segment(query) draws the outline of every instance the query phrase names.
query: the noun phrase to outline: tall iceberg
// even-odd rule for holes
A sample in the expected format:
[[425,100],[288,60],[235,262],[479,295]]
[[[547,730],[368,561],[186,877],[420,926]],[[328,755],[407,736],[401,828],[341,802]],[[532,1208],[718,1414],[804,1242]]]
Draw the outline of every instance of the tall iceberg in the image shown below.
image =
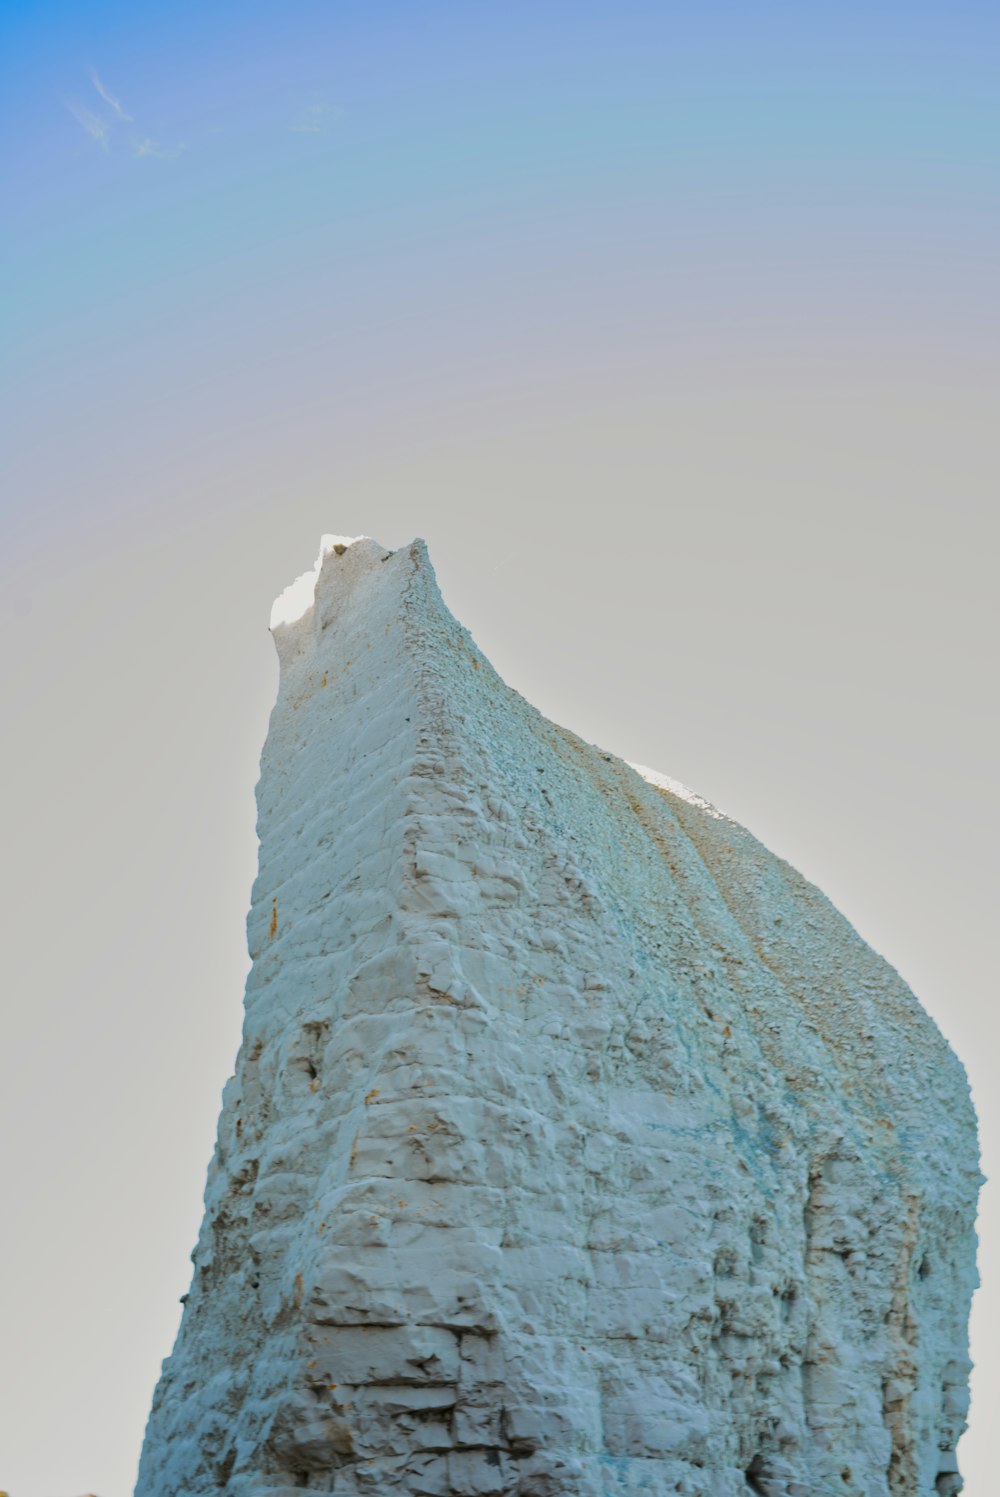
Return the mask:
[[356,1497],[516,1494],[520,1497],[748,1497],[946,1497],[960,1490],[955,1451],[967,1408],[967,1318],[975,1277],[976,1130],[964,1070],[908,989],[815,888],[726,816],[553,725],[503,683],[442,602],[423,542],[390,552],[373,540],[326,538],[316,569],[272,625],[282,672],[258,783],[260,859],[248,924],[251,963],[242,1046],[223,1104],[191,1290],[152,1405],[136,1497],[289,1497],[302,1490]]

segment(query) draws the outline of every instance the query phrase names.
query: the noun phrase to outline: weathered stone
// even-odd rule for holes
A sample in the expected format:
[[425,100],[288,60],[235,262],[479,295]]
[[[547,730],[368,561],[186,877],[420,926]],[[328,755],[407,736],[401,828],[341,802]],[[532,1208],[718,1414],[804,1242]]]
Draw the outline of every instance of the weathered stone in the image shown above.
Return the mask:
[[421,543],[393,553],[362,539],[327,547],[306,614],[274,629],[282,670],[258,791],[261,855],[247,931],[252,958],[243,1046],[225,1097],[183,1326],[154,1398],[137,1488],[138,1497],[281,1497],[303,1488],[348,1497],[513,1493],[520,1497],[746,1497],[909,1497],[959,1491],[955,1450],[968,1406],[966,1319],[975,1278],[973,1220],[979,1179],[973,1113],[962,1068],[898,976],[864,945],[823,896],[733,822],[670,781],[635,770],[548,722],[505,686],[442,604]]

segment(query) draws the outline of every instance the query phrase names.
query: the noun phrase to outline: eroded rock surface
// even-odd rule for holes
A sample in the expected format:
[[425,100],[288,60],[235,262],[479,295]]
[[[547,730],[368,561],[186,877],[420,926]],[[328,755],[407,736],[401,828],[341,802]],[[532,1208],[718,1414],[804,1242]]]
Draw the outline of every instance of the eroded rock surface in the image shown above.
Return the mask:
[[545,719],[502,683],[441,602],[422,542],[392,554],[367,538],[325,554],[312,607],[297,623],[275,627],[282,674],[258,785],[260,864],[248,927],[252,959],[243,1044],[225,1095],[193,1280],[176,1346],[156,1392],[137,1486],[138,1497],[287,1497],[303,1489],[352,1497],[394,1493],[593,1497],[682,1493],[692,1497],[945,1497],[960,1490],[954,1450],[967,1412],[967,1313],[975,1279],[973,1222],[979,1178],[974,1121],[962,1067],[904,984],[807,881],[712,807],[662,788]]

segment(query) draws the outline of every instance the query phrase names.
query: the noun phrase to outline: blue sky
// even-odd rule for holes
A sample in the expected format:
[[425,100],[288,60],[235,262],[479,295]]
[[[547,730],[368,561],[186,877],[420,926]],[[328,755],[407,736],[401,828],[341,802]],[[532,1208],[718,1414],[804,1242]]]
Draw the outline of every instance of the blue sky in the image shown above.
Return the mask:
[[[355,403],[366,382],[430,382],[445,400],[501,378],[505,369],[559,364],[558,379],[605,355],[609,340],[656,364],[666,346],[726,349],[729,340],[766,363],[787,348],[895,357],[918,336],[938,360],[976,363],[996,336],[998,21],[985,5],[642,5],[618,4],[16,5],[5,10],[3,205],[7,262],[3,370],[32,462],[56,409],[65,409],[64,463],[90,471],[142,440],[147,451],[175,440],[154,411],[227,422],[227,396],[269,429],[321,389],[331,406]],[[50,450],[35,474],[40,509],[63,475]]]
[[3,185],[11,243],[35,313],[54,294],[56,308],[152,282],[164,311],[187,289],[182,279],[226,262],[239,269],[295,238],[300,253],[393,253],[396,235],[431,233],[440,256],[442,228],[461,236],[480,229],[558,237],[562,214],[660,229],[700,215],[707,236],[759,216],[775,251],[819,233],[846,247],[860,231],[867,250],[874,232],[888,257],[923,236],[969,228],[981,242],[983,193],[991,187],[998,133],[997,24],[985,6],[778,6],[347,4],[14,7],[8,16],[4,91],[9,137]]

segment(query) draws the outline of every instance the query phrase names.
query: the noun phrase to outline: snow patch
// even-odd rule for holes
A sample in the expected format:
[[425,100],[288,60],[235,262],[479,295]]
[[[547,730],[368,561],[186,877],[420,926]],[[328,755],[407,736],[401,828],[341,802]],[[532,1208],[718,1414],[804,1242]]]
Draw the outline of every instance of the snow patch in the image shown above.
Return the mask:
[[701,809],[715,819],[726,819],[723,813],[702,797],[680,782],[648,767],[630,762],[630,767],[634,769],[644,780],[658,788],[666,791]]

